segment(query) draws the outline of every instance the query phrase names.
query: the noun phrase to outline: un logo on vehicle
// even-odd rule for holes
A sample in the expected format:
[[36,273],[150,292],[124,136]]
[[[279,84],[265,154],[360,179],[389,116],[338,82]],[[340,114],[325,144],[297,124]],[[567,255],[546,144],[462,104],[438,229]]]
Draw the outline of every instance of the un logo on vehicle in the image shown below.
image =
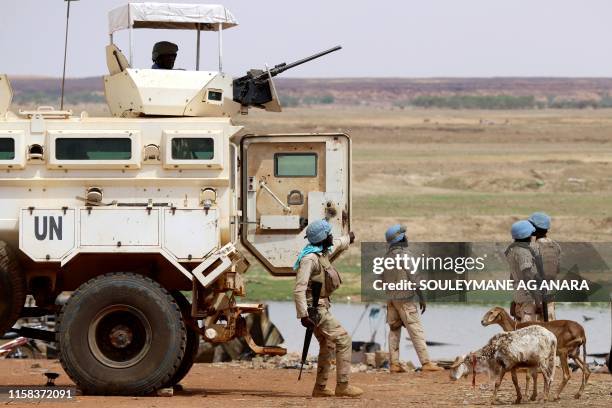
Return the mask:
[[[35,216],[34,229],[35,236],[37,240],[42,241],[48,238],[51,240],[53,240],[55,236],[57,240],[62,240],[62,224],[63,216],[56,217],[50,216]],[[42,220],[42,226],[41,223],[41,218]]]

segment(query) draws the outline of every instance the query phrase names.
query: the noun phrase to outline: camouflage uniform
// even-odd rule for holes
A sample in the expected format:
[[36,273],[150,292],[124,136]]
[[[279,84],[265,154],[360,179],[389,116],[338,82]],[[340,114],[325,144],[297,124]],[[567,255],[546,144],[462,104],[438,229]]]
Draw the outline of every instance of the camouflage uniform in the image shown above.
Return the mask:
[[[560,262],[562,254],[560,245],[555,241],[547,237],[543,237],[536,240],[532,245],[532,246],[536,253],[540,255],[542,258],[544,277],[547,280],[557,280],[560,270]],[[547,307],[549,320],[556,320],[555,313],[555,306],[554,302],[548,302]]]
[[[529,247],[529,243],[523,242],[517,242],[508,247],[505,253],[510,267],[511,278],[515,281],[515,288],[519,281],[524,281],[535,280],[537,276],[537,270],[534,257]],[[513,297],[516,307],[516,317],[519,322],[534,321],[538,320],[536,302],[534,296],[526,289],[520,289],[516,288]]]
[[[348,383],[351,366],[352,342],[351,337],[336,319],[329,310],[331,305],[329,296],[325,291],[325,285],[323,285],[318,306],[319,320],[314,330],[314,334],[319,344],[320,349],[318,359],[316,386],[326,386],[331,366],[331,358],[334,348],[336,353],[337,383]],[[310,253],[302,258],[297,272],[294,293],[294,299],[298,318],[308,317],[307,305],[312,303],[311,281],[321,277],[323,270],[321,265],[329,262],[328,255]],[[334,241],[334,249],[343,251],[348,248],[350,241],[349,236],[344,236]]]
[[[399,349],[401,334],[401,327],[404,326],[408,332],[420,362],[424,365],[430,362],[425,340],[425,333],[421,322],[417,294],[413,291],[406,290],[402,291],[387,291],[387,322],[390,327],[388,342],[389,340],[390,365],[399,364]],[[386,283],[397,283],[403,280],[409,280],[418,284],[419,279],[417,271],[413,274],[403,269],[384,270],[383,278]],[[401,257],[405,254],[409,257],[413,256],[406,244],[392,244],[384,257],[395,258],[398,253]]]

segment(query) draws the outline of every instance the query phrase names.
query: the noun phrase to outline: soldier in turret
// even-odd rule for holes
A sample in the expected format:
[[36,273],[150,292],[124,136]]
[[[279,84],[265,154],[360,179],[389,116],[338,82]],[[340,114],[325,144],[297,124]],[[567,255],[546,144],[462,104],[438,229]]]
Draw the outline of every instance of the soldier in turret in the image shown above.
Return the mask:
[[[549,280],[557,280],[560,270],[560,262],[562,254],[560,245],[555,241],[547,236],[551,223],[551,218],[546,213],[540,212],[535,212],[527,219],[535,228],[533,235],[535,239],[531,244],[537,254],[541,256],[542,262],[544,279]],[[555,305],[553,301],[547,302],[548,320],[555,320]]]
[[153,48],[152,55],[152,59],[154,63],[151,69],[173,70],[178,51],[178,47],[176,44],[166,41],[162,41],[156,43]]
[[[306,237],[309,242],[302,250],[294,266],[297,272],[294,293],[294,298],[298,317],[304,327],[312,329],[319,344],[318,365],[315,385],[312,393],[312,397],[326,397],[337,396],[358,397],[364,392],[359,388],[348,384],[351,366],[352,340],[348,333],[330,312],[330,300],[331,290],[335,289],[328,284],[328,274],[338,274],[331,264],[328,257],[334,244],[338,250],[344,250],[353,242],[355,237],[352,232],[335,240],[331,233],[331,225],[325,220],[317,220],[308,225],[306,232]],[[313,301],[311,282],[322,282],[322,287],[317,307],[317,321],[313,321],[308,313],[308,307]],[[331,367],[331,352],[335,349],[337,380],[335,392],[326,388],[328,378]]]

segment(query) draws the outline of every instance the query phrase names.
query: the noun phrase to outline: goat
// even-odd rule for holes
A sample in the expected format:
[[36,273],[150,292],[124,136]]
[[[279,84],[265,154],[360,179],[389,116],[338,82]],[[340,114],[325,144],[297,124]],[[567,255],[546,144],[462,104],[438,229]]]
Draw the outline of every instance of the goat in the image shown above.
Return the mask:
[[475,377],[475,372],[487,372],[494,375],[496,379],[491,404],[496,403],[498,390],[506,372],[510,371],[517,396],[514,403],[521,403],[522,397],[516,373],[516,368],[527,367],[533,371],[540,369],[544,377],[544,401],[548,400],[549,393],[554,375],[555,365],[555,355],[557,344],[556,336],[541,326],[531,326],[513,331],[501,333],[494,335],[485,346],[468,356],[458,357],[451,366],[450,377],[456,380],[466,375],[471,371]]
[[[536,325],[543,327],[551,331],[557,337],[557,352],[563,372],[563,378],[555,397],[555,399],[559,399],[561,393],[571,376],[570,370],[568,364],[568,356],[572,358],[576,364],[582,371],[582,382],[580,388],[574,397],[577,399],[580,398],[590,375],[590,371],[586,362],[586,335],[584,329],[579,323],[568,320],[557,320],[546,322],[540,322],[536,321],[528,322],[517,322],[508,314],[504,308],[496,306],[489,310],[482,318],[481,323],[484,327],[496,323],[500,325],[505,332],[510,331],[520,328]],[[532,376],[534,380],[534,394],[536,393],[537,381],[537,376]],[[526,387],[526,393],[529,387],[529,376],[527,376]],[[583,352],[583,359],[580,358],[580,346],[582,346]]]

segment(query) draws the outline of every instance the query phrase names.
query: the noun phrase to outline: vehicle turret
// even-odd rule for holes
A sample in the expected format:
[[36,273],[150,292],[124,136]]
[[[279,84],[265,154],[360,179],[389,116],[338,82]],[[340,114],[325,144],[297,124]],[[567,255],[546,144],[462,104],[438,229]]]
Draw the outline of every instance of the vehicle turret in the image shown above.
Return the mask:
[[[270,69],[252,69],[244,76],[234,79],[222,70],[222,31],[238,24],[230,11],[219,5],[191,4],[129,3],[111,11],[109,15],[109,25],[111,44],[105,49],[109,74],[104,77],[105,94],[112,115],[116,117],[155,116],[188,117],[231,117],[240,113],[247,113],[249,107],[256,107],[275,112],[282,110],[272,78],[285,71],[340,49],[338,46],[292,63],[279,64]],[[138,69],[133,67],[133,56],[132,31],[136,28],[197,30],[196,70],[171,69]],[[199,71],[199,48],[201,31],[218,33],[219,71]],[[115,31],[129,29],[130,44],[129,61],[112,41]]]
[[[240,104],[233,101],[232,86],[232,77],[222,72],[222,32],[238,24],[232,13],[222,5],[159,3],[128,3],[109,12],[109,32],[111,43],[106,49],[107,65],[110,73],[104,79],[105,94],[112,116],[119,117],[156,116],[181,117],[229,117],[240,113]],[[170,70],[133,67],[133,30],[143,28],[193,30],[197,32],[197,52],[195,70],[174,69]],[[218,32],[219,71],[199,71],[200,53],[200,36],[201,32]],[[114,34],[120,30],[128,30],[130,41],[128,59],[114,43]]]

